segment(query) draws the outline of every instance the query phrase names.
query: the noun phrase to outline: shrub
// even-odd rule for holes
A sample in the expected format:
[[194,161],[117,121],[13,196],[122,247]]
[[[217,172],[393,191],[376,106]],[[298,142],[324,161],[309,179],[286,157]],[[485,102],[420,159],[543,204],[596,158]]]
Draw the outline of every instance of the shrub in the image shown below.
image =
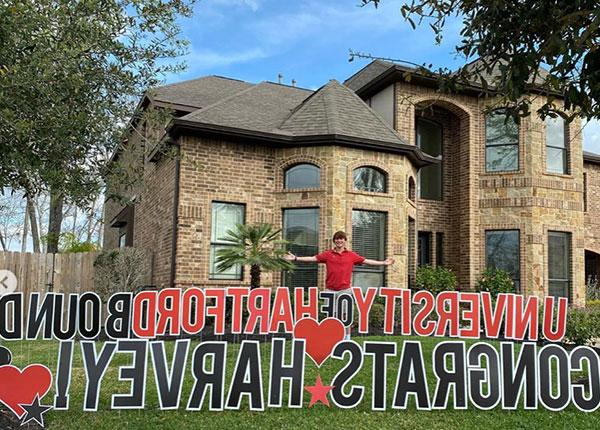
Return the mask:
[[596,338],[600,337],[600,312],[595,310],[583,309],[569,309],[567,316],[567,320],[565,338],[568,341],[580,345],[590,344]]
[[595,276],[589,276],[586,281],[586,298],[589,302],[593,300],[596,301],[600,300],[600,287],[598,282],[598,278]]
[[134,291],[139,287],[148,283],[149,279],[150,268],[148,254],[144,251],[139,249],[127,247],[103,252],[98,255],[94,262],[94,289],[105,302],[113,293],[120,292]]
[[501,293],[516,293],[516,287],[508,272],[500,269],[492,268],[486,268],[482,274],[481,277],[476,286],[476,291],[481,292],[489,292],[494,300]]
[[422,266],[417,269],[415,285],[416,285],[417,289],[430,291],[434,294],[444,291],[451,291],[455,290],[457,283],[456,275],[449,269],[439,266],[435,267],[429,266]]

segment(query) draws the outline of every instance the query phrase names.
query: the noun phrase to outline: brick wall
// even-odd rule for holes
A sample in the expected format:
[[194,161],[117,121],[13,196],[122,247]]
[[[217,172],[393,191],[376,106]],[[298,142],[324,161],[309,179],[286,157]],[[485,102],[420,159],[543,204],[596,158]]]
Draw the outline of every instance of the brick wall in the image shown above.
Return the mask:
[[[407,177],[416,173],[406,158],[402,156],[355,149],[330,146],[291,148],[273,148],[213,139],[185,137],[181,139],[181,171],[176,284],[229,285],[237,282],[209,279],[209,268],[211,205],[213,201],[219,201],[245,204],[246,223],[269,222],[281,227],[283,208],[319,207],[320,213],[319,250],[330,248],[332,234],[338,230],[352,231],[352,209],[385,211],[388,215],[387,255],[395,257],[397,262],[387,273],[388,285],[401,286],[406,284]],[[318,189],[283,190],[283,180],[285,168],[301,162],[308,162],[321,167],[321,183]],[[354,191],[352,185],[352,169],[363,165],[376,166],[388,174],[388,191],[384,194]],[[280,273],[262,275],[262,282],[264,286],[281,285]],[[319,267],[319,285],[324,285],[324,270]],[[249,284],[249,275],[246,269],[243,284]]]
[[[423,115],[441,123],[444,128],[444,200],[440,202],[418,200],[417,224],[420,231],[445,232],[445,245],[450,258],[444,258],[445,264],[456,270],[461,288],[473,288],[485,264],[485,231],[491,229],[519,229],[521,239],[521,282],[524,293],[542,295],[546,294],[548,286],[548,230],[554,230],[572,233],[572,299],[577,306],[584,303],[584,236],[583,201],[583,171],[581,139],[577,121],[571,124],[568,131],[569,162],[568,175],[557,175],[546,172],[545,124],[542,120],[534,116],[523,119],[520,124],[519,171],[503,173],[488,173],[485,169],[485,109],[493,100],[462,95],[452,97],[438,94],[430,89],[400,82],[396,86],[396,124],[398,132],[411,144],[415,144],[415,116]],[[594,227],[587,227],[587,237],[593,236]],[[532,106],[533,113],[540,102],[534,100]]]

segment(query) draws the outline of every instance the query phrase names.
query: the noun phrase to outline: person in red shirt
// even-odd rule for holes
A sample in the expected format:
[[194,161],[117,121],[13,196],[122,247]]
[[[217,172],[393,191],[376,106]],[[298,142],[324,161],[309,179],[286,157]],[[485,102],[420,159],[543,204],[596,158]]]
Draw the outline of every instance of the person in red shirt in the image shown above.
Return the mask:
[[[354,252],[347,249],[347,236],[345,232],[341,231],[337,231],[333,237],[333,241],[334,247],[319,254],[314,256],[310,256],[298,257],[290,252],[284,257],[290,261],[325,263],[326,267],[326,289],[336,292],[348,293],[351,286],[351,282],[353,266],[359,264],[364,264],[378,266],[386,266],[394,264],[394,258],[387,258],[383,261],[367,259]],[[347,336],[349,339],[349,334],[350,328],[348,328]]]

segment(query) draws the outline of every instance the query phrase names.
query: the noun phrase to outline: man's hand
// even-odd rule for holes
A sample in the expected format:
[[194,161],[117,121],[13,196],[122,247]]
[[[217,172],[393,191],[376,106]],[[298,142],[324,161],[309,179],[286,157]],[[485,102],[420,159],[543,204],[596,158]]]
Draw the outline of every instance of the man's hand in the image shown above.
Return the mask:
[[295,261],[297,260],[297,256],[292,253],[288,251],[288,253],[282,257],[285,258],[283,259],[290,261]]
[[383,261],[384,265],[389,266],[389,265],[393,265],[395,261],[393,258],[389,258],[389,257],[387,258]]

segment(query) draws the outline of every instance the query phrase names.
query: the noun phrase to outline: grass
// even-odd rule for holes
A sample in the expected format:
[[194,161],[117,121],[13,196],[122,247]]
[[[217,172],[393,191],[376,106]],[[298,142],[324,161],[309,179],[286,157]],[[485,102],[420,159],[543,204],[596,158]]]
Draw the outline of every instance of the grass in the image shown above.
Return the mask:
[[[146,401],[145,409],[125,411],[109,410],[111,395],[129,393],[129,384],[118,381],[118,366],[131,364],[131,354],[116,354],[101,385],[99,410],[95,412],[82,412],[85,378],[79,347],[75,348],[70,396],[70,411],[51,411],[45,415],[47,429],[84,429],[113,430],[117,428],[136,429],[174,430],[223,428],[228,429],[290,428],[295,429],[331,428],[414,429],[531,429],[535,428],[554,429],[595,429],[600,427],[600,412],[584,413],[571,406],[560,412],[553,412],[542,409],[534,411],[504,411],[499,408],[489,411],[480,411],[470,405],[468,410],[417,411],[412,399],[407,410],[395,410],[391,408],[395,380],[397,375],[399,356],[390,358],[388,362],[387,411],[371,411],[371,381],[372,359],[366,357],[362,369],[351,383],[365,386],[365,396],[357,408],[346,410],[317,404],[311,408],[307,408],[310,397],[309,392],[304,392],[304,407],[300,409],[278,409],[268,408],[263,412],[249,411],[247,397],[243,400],[241,410],[217,412],[185,410],[192,388],[193,379],[188,371],[193,345],[189,355],[180,409],[175,411],[160,411],[152,367],[148,366]],[[3,343],[13,352],[13,364],[21,368],[32,363],[46,364],[55,374],[58,343],[40,340]],[[343,364],[329,359],[319,369],[307,358],[305,378],[305,385],[313,385],[318,370],[325,384],[329,383]],[[432,349],[439,340],[434,338],[418,338],[422,343],[431,393],[435,387],[430,360]],[[239,344],[229,344],[225,394],[227,392]],[[265,343],[261,345],[265,402],[267,394],[269,344]],[[359,344],[365,340],[380,340],[402,342],[403,337],[356,337]],[[53,403],[53,390],[43,399],[45,404]],[[173,348],[173,342],[167,342],[168,361]],[[284,385],[284,405],[287,398],[287,385]]]

